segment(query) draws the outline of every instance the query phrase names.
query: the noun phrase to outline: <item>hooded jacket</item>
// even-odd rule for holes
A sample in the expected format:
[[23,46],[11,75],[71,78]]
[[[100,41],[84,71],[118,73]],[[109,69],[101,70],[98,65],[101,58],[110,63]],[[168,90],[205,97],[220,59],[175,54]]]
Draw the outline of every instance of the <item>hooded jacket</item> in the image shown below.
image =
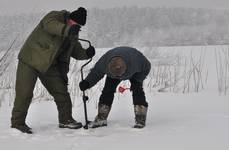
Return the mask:
[[45,74],[50,67],[55,63],[59,63],[63,74],[67,74],[69,68],[70,58],[72,57],[79,60],[88,59],[85,50],[78,41],[78,38],[69,38],[68,35],[70,27],[71,26],[67,24],[67,20],[70,14],[70,12],[64,10],[62,11],[52,11],[45,16],[36,27],[29,36],[19,52],[18,59],[31,67],[44,74]]

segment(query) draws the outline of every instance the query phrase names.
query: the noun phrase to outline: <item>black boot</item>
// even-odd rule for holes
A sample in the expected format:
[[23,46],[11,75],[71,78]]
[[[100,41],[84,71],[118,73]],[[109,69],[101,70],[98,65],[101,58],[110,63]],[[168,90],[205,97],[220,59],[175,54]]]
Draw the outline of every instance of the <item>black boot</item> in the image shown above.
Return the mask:
[[89,128],[95,128],[100,127],[107,126],[107,118],[111,109],[111,106],[110,106],[103,104],[99,104],[98,109],[98,114],[95,119],[95,120],[89,123]]
[[59,128],[63,128],[76,129],[82,128],[82,123],[80,122],[78,122],[72,118],[63,122],[60,122],[59,124]]
[[135,118],[135,123],[134,128],[141,128],[145,127],[146,118],[147,114],[147,107],[146,107],[142,105],[136,105],[134,106]]
[[11,128],[13,128],[17,129],[23,133],[32,134],[33,133],[31,128],[27,125],[25,123],[23,124],[13,124],[12,123]]

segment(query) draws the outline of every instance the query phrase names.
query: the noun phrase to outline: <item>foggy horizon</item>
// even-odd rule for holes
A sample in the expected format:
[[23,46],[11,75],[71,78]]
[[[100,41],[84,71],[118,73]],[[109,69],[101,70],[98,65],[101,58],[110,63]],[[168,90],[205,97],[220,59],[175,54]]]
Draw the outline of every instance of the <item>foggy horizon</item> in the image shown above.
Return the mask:
[[90,8],[96,7],[97,8],[103,8],[124,7],[124,6],[129,7],[135,6],[142,7],[184,7],[189,8],[222,9],[229,9],[229,1],[227,0],[220,0],[216,1],[212,0],[160,0],[162,1],[154,0],[108,0],[110,1],[102,0],[71,0],[63,2],[62,0],[24,0],[16,1],[16,2],[12,0],[0,0],[1,5],[0,6],[0,14],[6,14],[23,13],[38,12],[42,12],[52,10],[60,10],[64,9],[69,10],[73,10],[81,6],[83,7]]

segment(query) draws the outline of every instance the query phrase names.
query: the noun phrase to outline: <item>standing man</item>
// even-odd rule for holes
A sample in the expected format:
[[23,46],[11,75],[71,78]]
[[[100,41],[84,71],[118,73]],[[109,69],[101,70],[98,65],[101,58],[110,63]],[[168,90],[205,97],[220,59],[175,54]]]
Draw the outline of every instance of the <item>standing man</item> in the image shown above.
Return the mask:
[[78,36],[81,26],[86,25],[87,12],[85,8],[81,7],[71,13],[67,11],[52,11],[45,16],[36,27],[30,35],[21,49],[18,58],[19,59],[16,78],[16,95],[12,112],[11,123],[11,127],[19,130],[25,133],[31,134],[32,132],[31,128],[27,126],[25,122],[28,110],[33,96],[33,91],[38,77],[41,82],[48,91],[54,98],[58,111],[59,127],[64,128],[77,129],[82,127],[82,123],[75,121],[72,116],[72,104],[67,86],[68,81],[67,74],[69,70],[70,57],[80,60],[84,60],[93,57],[95,53],[94,47],[89,47],[88,49],[84,49],[78,41]]
[[134,128],[143,128],[145,125],[147,112],[148,104],[146,100],[144,91],[143,90],[143,82],[146,77],[149,73],[151,68],[151,64],[143,54],[134,48],[128,47],[118,47],[110,50],[102,56],[91,70],[91,71],[85,79],[85,80],[81,81],[79,85],[81,90],[83,91],[92,87],[101,79],[102,79],[105,74],[107,75],[104,88],[101,95],[99,101],[98,109],[98,113],[93,122],[89,126],[93,128],[104,126],[107,126],[107,119],[109,112],[110,112],[114,97],[114,94],[119,83],[123,80],[129,80],[131,84],[131,88],[133,99],[134,108],[135,116],[135,123]]

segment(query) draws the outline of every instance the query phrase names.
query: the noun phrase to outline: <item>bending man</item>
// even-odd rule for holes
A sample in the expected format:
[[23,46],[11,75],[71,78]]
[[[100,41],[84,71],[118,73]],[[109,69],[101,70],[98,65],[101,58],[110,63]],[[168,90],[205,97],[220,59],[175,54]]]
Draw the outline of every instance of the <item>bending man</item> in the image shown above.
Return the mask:
[[80,83],[80,89],[83,91],[92,87],[106,74],[106,78],[105,85],[99,100],[98,113],[93,122],[89,126],[93,128],[99,127],[107,125],[107,119],[109,112],[110,112],[114,97],[114,94],[119,83],[123,80],[129,80],[131,84],[131,88],[133,99],[134,108],[135,114],[135,120],[136,124],[133,126],[136,128],[143,128],[145,125],[147,112],[148,104],[146,100],[144,91],[143,90],[143,82],[146,77],[149,73],[151,68],[151,64],[143,54],[134,48],[128,47],[118,47],[110,50],[102,56],[91,70],[87,77],[82,81]]

